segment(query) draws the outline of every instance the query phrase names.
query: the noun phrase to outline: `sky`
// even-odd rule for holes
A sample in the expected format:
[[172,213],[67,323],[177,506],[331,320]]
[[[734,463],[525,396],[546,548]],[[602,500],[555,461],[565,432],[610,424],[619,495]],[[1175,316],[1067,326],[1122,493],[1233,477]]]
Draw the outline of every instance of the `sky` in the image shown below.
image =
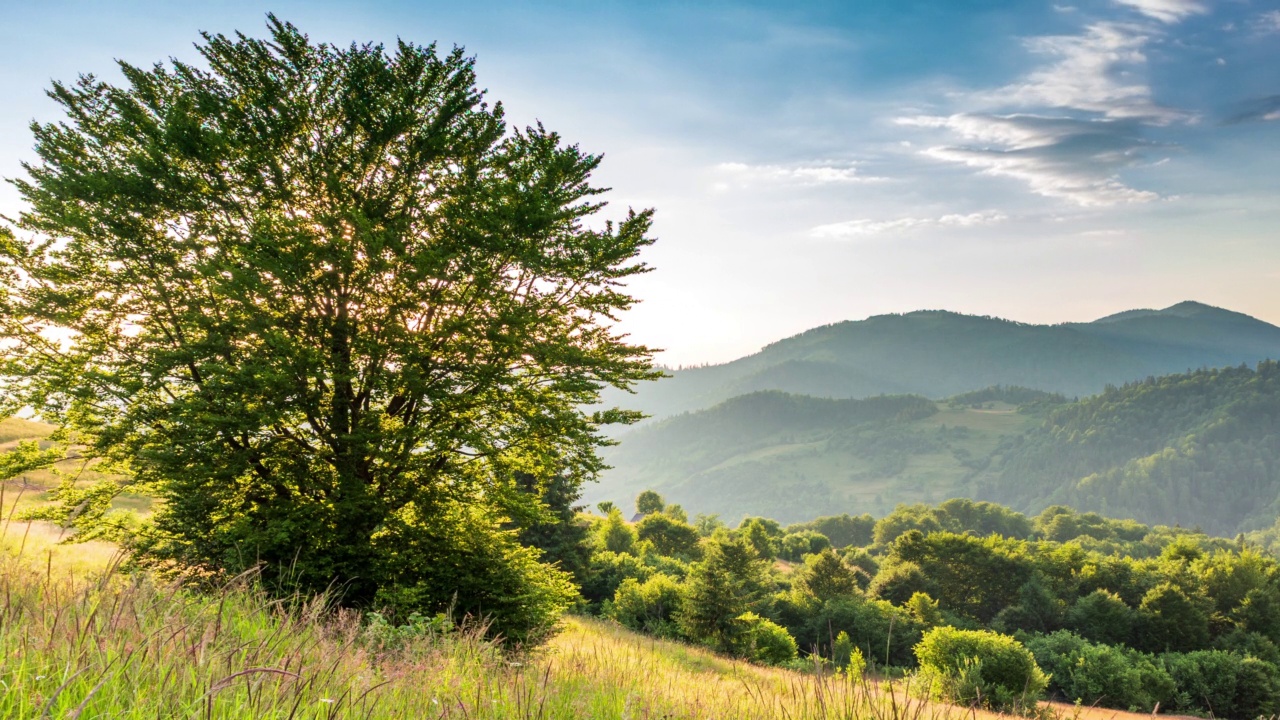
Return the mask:
[[[70,81],[83,72],[118,80],[117,59],[144,66],[174,57],[193,61],[200,31],[264,36],[269,11],[320,41],[461,45],[475,58],[479,83],[519,127],[540,121],[587,151],[606,156],[594,179],[611,190],[603,217],[620,217],[628,207],[656,209],[655,243],[643,257],[655,270],[630,284],[640,302],[621,323],[633,340],[662,350],[658,360],[672,366],[727,361],[814,326],[890,312],[940,309],[1040,323],[1091,320],[1120,310],[1196,300],[1280,322],[1280,0],[845,0],[837,2],[500,2],[370,1],[41,2],[0,2],[0,177],[22,176],[21,162],[34,159],[29,122],[59,120],[59,109],[43,95],[53,80]],[[9,184],[0,185],[0,215],[20,212],[22,200]]]

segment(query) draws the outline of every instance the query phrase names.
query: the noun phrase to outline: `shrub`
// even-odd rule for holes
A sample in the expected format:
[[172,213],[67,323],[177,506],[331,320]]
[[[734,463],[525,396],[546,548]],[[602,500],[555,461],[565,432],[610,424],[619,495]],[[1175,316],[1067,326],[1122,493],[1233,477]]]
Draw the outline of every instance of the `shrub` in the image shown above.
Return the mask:
[[936,627],[927,632],[915,650],[921,669],[920,674],[933,697],[958,704],[986,707],[997,710],[1015,710],[1032,705],[1040,698],[1048,682],[1031,653],[1014,638],[989,631]]
[[1052,634],[1032,637],[1026,644],[1040,666],[1050,673],[1050,689],[1069,701],[1077,701],[1089,706],[1095,705],[1150,713],[1157,703],[1167,706],[1174,696],[1175,684],[1169,674],[1149,656],[1105,645],[1091,643],[1069,631],[1059,631]]
[[665,637],[676,637],[680,635],[673,618],[680,608],[681,600],[680,585],[676,580],[662,573],[656,573],[642,583],[633,578],[626,579],[619,585],[608,614],[621,624],[631,629]]
[[694,527],[663,514],[654,513],[646,516],[636,524],[635,529],[639,541],[650,541],[655,551],[662,555],[689,558],[695,558],[699,555],[698,548],[700,536]]
[[599,551],[592,555],[588,571],[588,577],[581,589],[582,596],[588,601],[596,604],[614,597],[619,586],[628,578],[634,578],[642,582],[652,574],[652,570],[639,558],[633,555],[608,551]]
[[871,596],[901,605],[907,602],[915,593],[922,592],[932,595],[937,592],[935,586],[926,576],[918,564],[913,562],[895,561],[881,567],[870,584],[868,592]]
[[1273,715],[1280,700],[1280,688],[1276,666],[1254,658],[1246,658],[1227,652],[1214,650],[1185,653],[1169,653],[1161,657],[1178,686],[1177,697],[1170,709],[1182,712],[1209,712],[1218,717],[1249,718]]
[[1280,648],[1268,637],[1259,633],[1236,628],[1217,639],[1214,644],[1215,649],[1228,651],[1244,656],[1250,656],[1275,665],[1280,665]]
[[772,665],[783,665],[797,658],[797,645],[795,640],[786,629],[767,619],[761,617],[750,611],[739,616],[737,620],[742,626],[739,636],[742,644],[738,654],[756,662]]
[[1204,649],[1209,643],[1209,625],[1207,613],[1180,589],[1169,583],[1162,583],[1145,594],[1139,608],[1135,638],[1140,649],[1152,652],[1186,652]]
[[1099,589],[1079,599],[1067,613],[1066,626],[1080,636],[1093,641],[1110,645],[1119,644],[1129,644],[1134,620],[1133,610],[1116,594],[1106,590]]

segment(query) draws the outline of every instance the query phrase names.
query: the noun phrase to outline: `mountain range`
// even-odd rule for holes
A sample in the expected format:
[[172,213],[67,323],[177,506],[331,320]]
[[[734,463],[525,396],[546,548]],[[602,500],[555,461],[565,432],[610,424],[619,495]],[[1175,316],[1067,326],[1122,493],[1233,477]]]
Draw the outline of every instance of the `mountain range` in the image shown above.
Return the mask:
[[1234,312],[1187,301],[1162,310],[1131,310],[1087,323],[1041,326],[932,310],[820,327],[770,345],[754,355],[723,365],[679,371],[642,389],[622,405],[647,410],[655,419],[623,434],[604,457],[611,466],[598,484],[587,486],[584,499],[626,501],[642,489],[655,488],[691,512],[719,513],[729,519],[758,514],[789,522],[841,512],[884,514],[899,502],[934,501],[960,496],[994,500],[1028,513],[1058,502],[1158,524],[1198,524],[1224,534],[1270,525],[1280,510],[1280,392],[1273,363],[1259,362],[1280,356],[1280,327]]
[[1090,322],[1040,325],[933,310],[878,316],[819,327],[771,344],[756,353],[725,364],[670,371],[669,377],[641,385],[634,396],[619,392],[606,394],[605,403],[641,410],[655,419],[710,407],[734,397],[763,390],[832,398],[861,398],[884,394],[916,394],[936,399],[995,385],[1021,386],[1078,397],[1094,394],[1111,385],[1202,368],[1223,367],[1280,357],[1280,328],[1250,316],[1195,302],[1183,302],[1161,310],[1129,310]]

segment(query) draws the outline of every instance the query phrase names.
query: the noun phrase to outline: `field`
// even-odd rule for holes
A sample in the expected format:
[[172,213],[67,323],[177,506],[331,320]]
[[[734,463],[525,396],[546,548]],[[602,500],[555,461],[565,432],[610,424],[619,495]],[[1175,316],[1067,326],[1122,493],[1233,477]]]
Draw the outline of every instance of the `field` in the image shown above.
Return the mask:
[[[197,594],[178,585],[110,573],[110,546],[54,547],[48,527],[7,524],[0,564],[0,672],[0,718],[146,718],[755,718],[912,720],[991,717],[986,713],[925,702],[875,682],[855,682],[843,676],[764,668],[722,658],[698,648],[640,636],[604,622],[578,617],[565,618],[562,631],[546,647],[521,655],[503,655],[472,631],[422,632],[407,637],[379,636],[351,612],[335,611],[320,601],[280,604],[267,601],[247,583],[236,583],[211,594]],[[1128,714],[1046,706],[1046,714],[1104,719]]]
[[[562,718],[748,718],[914,720],[993,717],[988,713],[922,701],[896,681],[858,680],[838,674],[761,667],[721,657],[697,647],[640,635],[608,622],[573,615],[564,619],[560,632],[545,647],[515,655],[502,653],[471,627],[446,631],[426,625],[410,630],[393,628],[318,600],[270,601],[246,578],[203,592],[148,576],[118,573],[119,549],[108,543],[65,544],[63,531],[46,523],[17,521],[16,513],[41,499],[40,481],[19,478],[0,486],[0,717],[9,718]],[[1089,720],[1128,719],[1128,713],[1044,704],[1044,717]]]

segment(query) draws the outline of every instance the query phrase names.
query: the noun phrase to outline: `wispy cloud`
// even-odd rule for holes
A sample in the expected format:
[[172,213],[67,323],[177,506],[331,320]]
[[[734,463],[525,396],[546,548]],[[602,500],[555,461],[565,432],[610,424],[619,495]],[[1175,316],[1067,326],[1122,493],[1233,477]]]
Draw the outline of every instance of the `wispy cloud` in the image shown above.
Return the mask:
[[862,175],[854,164],[834,165],[830,164],[796,165],[755,165],[733,162],[718,164],[715,169],[720,177],[742,183],[762,182],[791,183],[805,185],[852,184],[883,182],[886,178]]
[[822,239],[847,239],[892,233],[897,233],[924,228],[937,227],[963,228],[998,223],[1008,219],[1006,215],[997,211],[986,211],[968,214],[950,214],[934,218],[905,217],[889,220],[860,219],[816,226],[810,230],[809,236]]
[[1154,102],[1150,85],[1137,80],[1147,59],[1144,50],[1151,37],[1140,27],[1114,23],[1097,23],[1087,27],[1082,35],[1037,37],[1026,41],[1030,50],[1053,59],[1050,64],[1030,73],[1023,79],[986,95],[986,102],[1006,106],[1062,108],[1096,113],[1113,118],[1139,118],[1164,125],[1188,117],[1186,113],[1158,105]]
[[1257,33],[1267,34],[1280,33],[1280,10],[1272,10],[1261,14],[1252,22],[1252,27]]
[[995,115],[958,114],[944,117],[924,116],[898,119],[900,125],[944,129],[969,143],[929,147],[922,154],[935,159],[963,164],[990,175],[1008,177],[1025,182],[1034,193],[1047,197],[1062,198],[1083,206],[1097,206],[1153,200],[1157,194],[1128,187],[1116,176],[1119,170],[1142,162],[1143,150],[1150,145],[1137,135],[1138,123],[1133,120],[1086,120],[1028,115]]
[[[1026,40],[1027,48],[1047,61],[1010,85],[957,97],[966,111],[940,116],[910,116],[896,119],[898,125],[943,131],[942,135],[919,154],[932,159],[961,164],[987,175],[1012,178],[1024,182],[1033,193],[1088,207],[1148,201],[1159,197],[1156,193],[1131,187],[1120,178],[1121,171],[1143,163],[1145,150],[1153,145],[1144,138],[1144,128],[1195,122],[1195,115],[1156,103],[1151,86],[1146,82],[1147,58],[1145,47],[1161,34],[1150,24],[1099,22],[1085,26],[1079,34],[1037,37]],[[1173,0],[1125,0],[1128,4],[1164,21],[1203,11],[1198,3]]]
[[1131,7],[1143,14],[1169,24],[1177,23],[1189,16],[1208,13],[1208,9],[1203,3],[1196,0],[1116,0],[1119,4]]

